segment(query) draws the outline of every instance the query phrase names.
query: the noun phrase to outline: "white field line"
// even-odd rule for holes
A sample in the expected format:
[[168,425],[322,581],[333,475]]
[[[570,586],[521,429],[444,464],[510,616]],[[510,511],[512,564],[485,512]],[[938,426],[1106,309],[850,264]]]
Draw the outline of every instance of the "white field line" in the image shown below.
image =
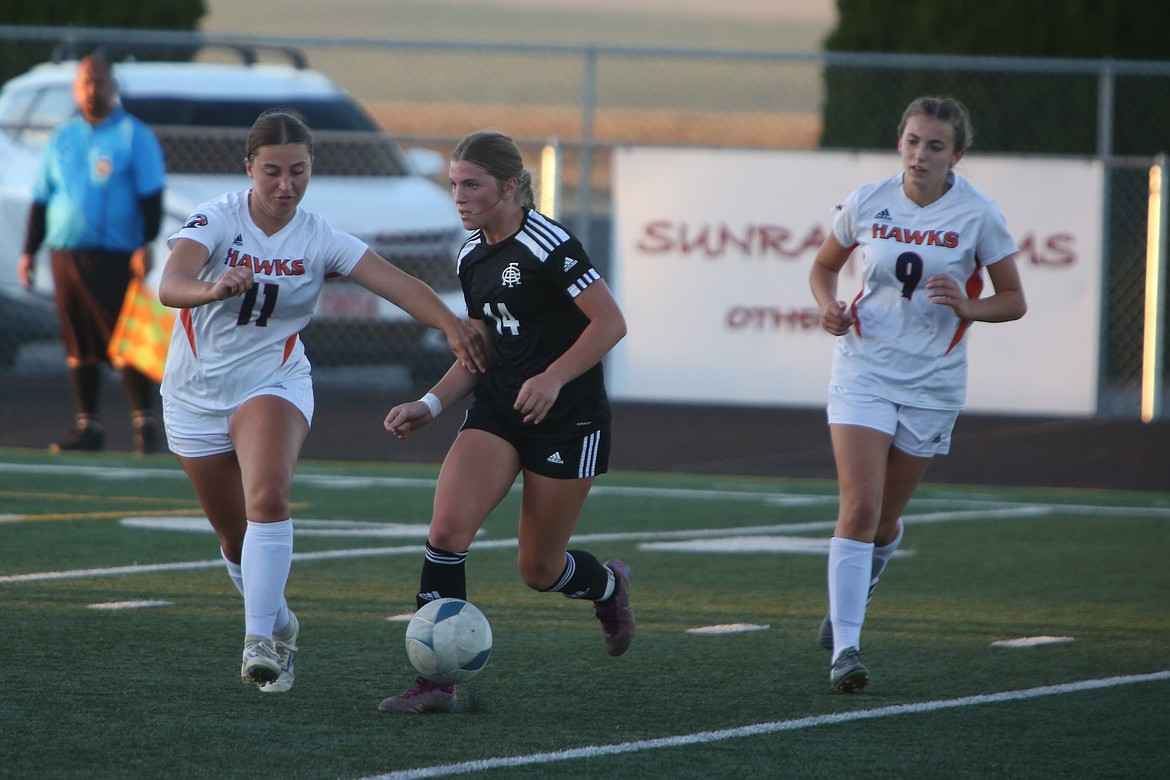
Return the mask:
[[[296,517],[294,521],[295,532],[298,537],[315,536],[342,537],[400,538],[414,539],[425,538],[429,527],[428,523],[404,523],[340,520],[316,519]],[[118,523],[124,527],[156,531],[188,533],[208,535],[215,533],[206,517],[169,517],[157,516],[124,516]]]
[[78,464],[32,464],[0,462],[0,474],[54,475],[59,476],[86,477],[105,480],[120,480],[141,481],[147,478],[157,479],[170,478],[186,479],[186,474],[182,470],[140,467],[86,466]]
[[[646,542],[650,546],[672,540],[717,539],[766,534],[788,534],[829,531],[835,526],[832,521],[724,528],[684,530],[669,532],[639,532],[584,534],[571,537],[574,543],[605,541],[627,541]],[[127,566],[0,575],[0,585],[6,584],[89,578],[217,568],[223,565],[222,558],[209,560],[135,565]],[[1054,509],[1042,507],[1018,507],[996,511],[941,513],[905,517],[905,522],[912,524],[946,522],[961,519],[1003,519],[1032,517],[1051,513]],[[293,554],[293,562],[302,562],[414,554],[424,551],[420,543],[404,546],[345,549]],[[519,540],[510,538],[496,540],[480,539],[474,544],[477,550],[516,548]]]
[[[1122,507],[1040,504],[975,500],[958,500],[949,505],[965,503],[970,509],[907,515],[904,520],[910,524],[1037,517],[1059,512],[1108,516],[1142,516],[1170,518],[1170,507]],[[583,534],[572,537],[575,543],[594,541],[633,541],[657,543],[679,540],[716,539],[767,534],[823,533],[833,528],[834,521],[825,521],[660,532]],[[593,488],[592,494],[650,497],[662,499],[751,500],[773,503],[806,503],[836,501],[835,497],[777,493],[674,488],[667,489],[614,486]],[[45,474],[140,480],[147,477],[186,478],[182,471],[171,469],[88,466],[61,464],[17,464],[0,462],[0,473]],[[216,568],[223,565],[220,558],[211,560],[6,575],[0,576],[1,584]],[[331,487],[360,486],[433,488],[435,480],[388,477],[355,477],[318,473],[298,474],[298,480]],[[350,549],[294,554],[293,561],[306,561],[416,554],[422,550],[420,545]],[[477,540],[476,549],[503,549],[517,547],[517,539]],[[914,502],[914,506],[944,501],[940,498]],[[349,523],[347,530],[352,535],[355,526]],[[162,525],[167,518],[153,518]],[[347,523],[340,520],[338,531]],[[180,518],[187,523],[189,529],[190,518]]]
[[411,780],[473,773],[495,769],[549,764],[563,761],[586,760],[659,749],[686,747],[838,724],[1016,701],[1130,685],[1170,680],[1170,670],[1148,674],[1112,677],[1057,685],[893,706],[756,724],[734,728],[643,740],[516,756],[492,758],[392,772],[368,777],[362,780]]
[[[716,539],[729,537],[830,531],[835,526],[832,521],[723,528],[684,530],[669,532],[639,532],[582,534],[572,536],[572,543],[584,543],[601,541],[626,541],[658,543],[670,540]],[[209,560],[137,565],[115,567],[30,573],[0,576],[0,585],[4,584],[129,575],[214,568],[224,566],[221,558]],[[293,554],[293,562],[303,562],[352,558],[416,554],[423,552],[422,542],[411,545],[388,547],[346,549]],[[952,519],[951,514],[969,515],[979,518],[991,516],[1004,517],[1027,517],[1045,513],[1037,507],[1018,507],[991,512],[934,513],[922,516],[921,522],[942,522]],[[484,538],[475,542],[475,549],[511,549],[519,546],[516,538],[494,540]],[[162,525],[169,521],[165,518],[154,518]],[[907,516],[906,522],[916,521],[914,516]],[[425,527],[420,527],[420,536],[425,536]],[[142,519],[136,519],[136,524],[141,525]]]
[[[163,572],[221,568],[225,565],[221,557],[211,560],[179,562],[50,572],[34,572],[23,574],[0,576],[0,584],[131,575]],[[294,553],[293,561],[309,561],[405,554],[420,554],[425,551],[422,543],[408,546],[338,550],[307,553]],[[477,547],[505,546],[491,542],[477,543]],[[516,540],[506,540],[505,545],[516,546]]]
[[[602,484],[593,486],[590,497],[615,496],[686,500],[729,501],[760,501],[789,506],[838,502],[835,494],[808,494],[768,491],[731,490],[713,488],[664,488]],[[1052,503],[1037,504],[1000,499],[991,494],[969,493],[962,497],[946,498],[932,497],[914,498],[912,506],[918,508],[934,505],[975,509],[986,507],[1042,506],[1068,513],[1119,516],[1135,516],[1170,517],[1170,505],[1147,507],[1123,507]],[[182,469],[99,466],[88,466],[77,464],[27,464],[0,462],[0,473],[86,477],[105,480],[127,480],[137,482],[147,478],[187,479]],[[308,468],[298,471],[296,483],[322,488],[343,489],[372,488],[406,488],[433,489],[436,483],[434,478],[415,478],[368,476],[357,476],[317,471]]]
[[113,611],[127,609],[151,608],[167,606],[173,606],[174,602],[163,600],[127,600],[129,601],[106,602],[90,604],[89,609]]
[[[74,464],[31,464],[0,462],[0,474],[52,475],[57,476],[83,477],[102,480],[118,480],[141,481],[145,479],[171,479],[186,480],[187,476],[181,469],[167,468],[96,466]],[[366,487],[404,487],[433,488],[436,482],[434,478],[362,477],[308,471],[297,474],[296,481],[316,486],[343,489]]]

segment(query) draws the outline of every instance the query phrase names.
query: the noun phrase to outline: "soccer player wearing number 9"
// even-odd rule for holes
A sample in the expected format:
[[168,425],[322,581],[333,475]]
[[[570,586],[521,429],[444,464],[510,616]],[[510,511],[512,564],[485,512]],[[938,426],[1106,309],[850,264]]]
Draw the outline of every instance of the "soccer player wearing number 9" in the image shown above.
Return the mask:
[[474,373],[485,368],[482,337],[445,306],[431,288],[387,262],[356,238],[333,228],[319,216],[298,208],[313,170],[313,138],[303,120],[294,112],[270,111],[256,119],[248,139],[244,163],[253,186],[202,205],[168,241],[171,251],[158,289],[162,303],[180,309],[161,386],[168,447],[177,455],[217,535],[230,577],[244,598],[245,636],[240,678],[269,694],[290,689],[300,624],[283,596],[292,558],[291,484],[300,450],[313,418],[314,404],[310,367],[298,334],[308,324],[327,274],[342,274],[403,309],[419,321],[443,331],[456,356]]
[[[830,685],[837,692],[861,690],[869,682],[869,670],[860,659],[860,634],[869,598],[902,539],[901,515],[934,457],[949,452],[951,432],[965,401],[967,381],[966,334],[972,322],[1005,322],[1024,316],[1026,304],[1015,259],[1017,248],[994,201],[952,171],[972,142],[973,132],[966,107],[950,97],[920,97],[906,108],[897,132],[903,172],[857,190],[836,208],[832,229],[819,250],[810,273],[810,285],[821,311],[822,327],[836,337],[827,413],[838,476],[840,507],[828,560],[829,612],[822,623],[818,642],[831,652]],[[856,249],[859,256],[861,287],[849,305],[838,299],[839,274]],[[984,268],[994,292],[982,298]]]
[[[444,408],[474,392],[474,401],[440,471],[416,606],[441,598],[467,599],[465,561],[476,534],[491,511],[506,497],[520,473],[524,475],[518,534],[520,574],[530,588],[593,604],[608,654],[619,657],[629,647],[636,625],[629,605],[628,568],[620,559],[602,563],[587,551],[566,549],[594,478],[607,470],[610,441],[610,413],[601,360],[627,332],[623,314],[578,240],[559,224],[535,210],[531,177],[512,138],[493,131],[480,131],[462,140],[451,155],[450,178],[454,199],[464,227],[473,232],[460,250],[459,273],[469,313],[491,346],[489,366],[480,377],[455,364],[424,398],[392,408],[384,422],[387,430],[402,439],[426,424]],[[455,685],[418,676],[409,690],[381,701],[380,710],[391,714],[451,711],[456,705]]]

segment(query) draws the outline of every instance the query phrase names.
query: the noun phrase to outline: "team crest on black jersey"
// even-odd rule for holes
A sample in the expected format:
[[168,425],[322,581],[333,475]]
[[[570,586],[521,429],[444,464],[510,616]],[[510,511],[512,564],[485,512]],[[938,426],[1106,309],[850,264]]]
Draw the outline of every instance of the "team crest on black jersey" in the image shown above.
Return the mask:
[[521,283],[521,276],[518,262],[511,262],[503,271],[501,275],[501,281],[505,287],[511,288],[517,286]]

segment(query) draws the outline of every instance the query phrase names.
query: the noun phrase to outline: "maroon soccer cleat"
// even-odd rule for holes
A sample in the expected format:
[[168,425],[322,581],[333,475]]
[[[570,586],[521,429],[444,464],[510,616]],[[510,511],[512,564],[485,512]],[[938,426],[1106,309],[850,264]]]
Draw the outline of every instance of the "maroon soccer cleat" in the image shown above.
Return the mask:
[[456,706],[457,700],[455,685],[442,686],[422,676],[417,676],[412,687],[403,693],[383,700],[379,705],[379,710],[384,713],[419,714],[434,712],[453,712]]
[[629,647],[636,631],[635,616],[630,606],[629,581],[629,567],[621,561],[615,559],[606,562],[606,566],[615,574],[615,589],[610,598],[604,601],[594,601],[595,612],[602,625],[606,650],[611,656],[621,656]]

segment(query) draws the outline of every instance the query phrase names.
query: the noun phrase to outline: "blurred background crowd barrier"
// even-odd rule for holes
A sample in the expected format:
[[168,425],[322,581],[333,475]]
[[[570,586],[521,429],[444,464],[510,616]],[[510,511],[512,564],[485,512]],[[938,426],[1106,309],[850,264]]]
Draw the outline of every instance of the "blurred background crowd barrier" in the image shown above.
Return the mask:
[[[1151,181],[1157,181],[1170,137],[1170,62],[1147,62],[870,54],[757,52],[508,43],[212,36],[195,33],[0,26],[0,79],[6,80],[60,53],[85,54],[99,44],[116,60],[122,47],[139,59],[224,59],[206,44],[295,48],[307,64],[342,85],[402,146],[430,148],[446,157],[454,143],[470,131],[494,126],[516,137],[541,184],[544,205],[577,232],[604,273],[610,260],[612,233],[611,160],[616,149],[629,146],[707,147],[767,150],[889,151],[894,172],[895,129],[906,104],[920,94],[952,94],[969,105],[977,132],[972,152],[1097,160],[1105,165],[1098,411],[1099,416],[1161,416],[1161,390],[1165,385],[1165,234],[1157,231],[1166,207],[1151,207]],[[0,380],[27,368],[21,353],[4,347],[9,332],[0,332]],[[686,171],[665,187],[687,187]],[[1143,384],[1158,406],[1145,408]],[[345,364],[344,351],[330,361]],[[674,316],[665,302],[662,316]]]

